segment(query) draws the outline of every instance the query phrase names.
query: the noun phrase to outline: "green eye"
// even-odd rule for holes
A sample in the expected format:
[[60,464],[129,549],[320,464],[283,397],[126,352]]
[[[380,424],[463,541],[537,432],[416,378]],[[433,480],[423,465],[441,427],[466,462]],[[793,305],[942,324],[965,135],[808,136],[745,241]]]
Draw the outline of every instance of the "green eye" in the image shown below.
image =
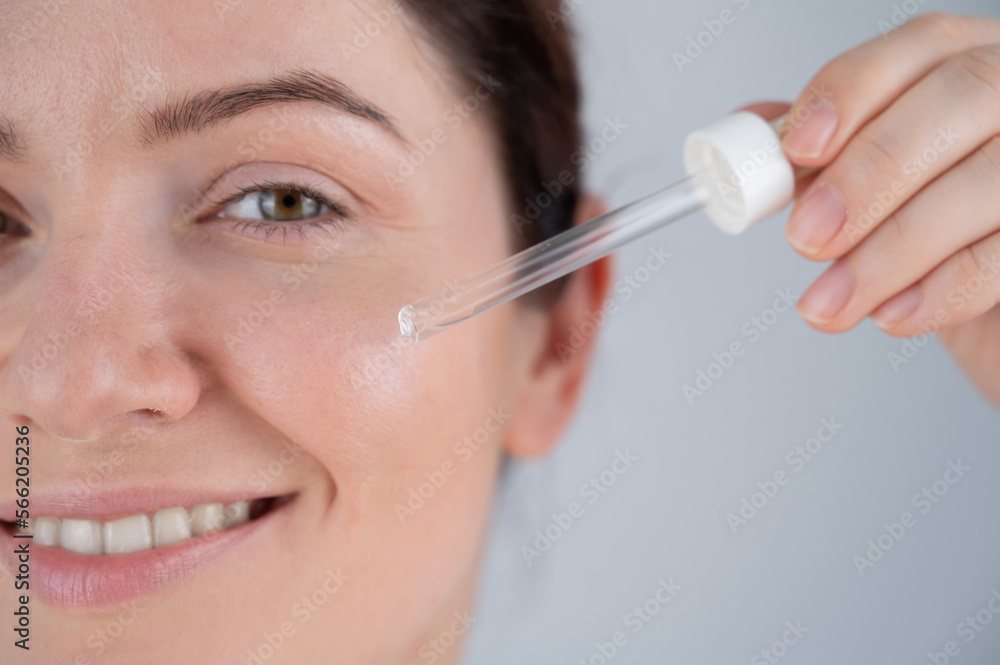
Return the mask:
[[268,180],[237,188],[242,193],[215,203],[220,210],[214,217],[234,222],[234,231],[270,240],[272,235],[283,242],[288,242],[290,233],[301,239],[309,238],[308,234],[318,231],[328,235],[330,230],[354,219],[350,209],[311,186],[292,182],[277,182]]
[[279,187],[260,188],[249,191],[228,205],[220,214],[229,218],[270,222],[297,222],[310,221],[321,215],[331,212],[331,207],[317,196],[297,188]]
[[316,216],[320,212],[321,204],[315,199],[309,197],[300,191],[274,189],[260,193],[259,204],[260,210],[268,219],[278,221],[299,221]]

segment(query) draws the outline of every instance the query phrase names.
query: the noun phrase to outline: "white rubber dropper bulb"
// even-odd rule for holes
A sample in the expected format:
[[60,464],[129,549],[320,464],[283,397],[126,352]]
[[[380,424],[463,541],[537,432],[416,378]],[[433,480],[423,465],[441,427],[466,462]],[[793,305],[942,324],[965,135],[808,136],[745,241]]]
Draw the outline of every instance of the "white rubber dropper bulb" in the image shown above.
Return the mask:
[[703,193],[704,211],[715,225],[728,234],[737,235],[759,222],[779,212],[792,201],[797,177],[802,177],[804,172],[798,173],[782,151],[780,135],[785,119],[784,115],[772,123],[751,112],[738,112],[689,135],[684,145],[684,160],[686,171],[695,181],[696,188]]
[[426,339],[454,325],[537,288],[601,258],[629,242],[701,208],[722,231],[735,235],[783,209],[792,201],[796,180],[816,169],[795,169],[783,154],[779,136],[785,118],[770,123],[753,113],[739,112],[690,135],[685,143],[684,159],[688,177],[618,209],[563,232],[510,257],[453,288],[426,297],[399,310],[398,319],[401,333],[413,342]]

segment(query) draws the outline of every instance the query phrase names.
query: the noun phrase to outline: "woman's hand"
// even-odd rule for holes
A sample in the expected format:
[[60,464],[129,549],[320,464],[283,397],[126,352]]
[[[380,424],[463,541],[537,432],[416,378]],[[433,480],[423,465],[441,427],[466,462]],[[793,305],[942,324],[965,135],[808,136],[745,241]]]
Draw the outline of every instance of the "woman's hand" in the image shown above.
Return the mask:
[[896,31],[847,52],[824,67],[789,111],[790,128],[782,141],[787,154],[798,166],[825,167],[797,200],[786,231],[789,241],[803,256],[818,261],[837,260],[799,300],[798,311],[813,327],[828,332],[848,331],[868,315],[891,336],[908,337],[937,332],[959,362],[988,397],[1000,406],[1000,225],[1000,21],[930,13],[914,19]]

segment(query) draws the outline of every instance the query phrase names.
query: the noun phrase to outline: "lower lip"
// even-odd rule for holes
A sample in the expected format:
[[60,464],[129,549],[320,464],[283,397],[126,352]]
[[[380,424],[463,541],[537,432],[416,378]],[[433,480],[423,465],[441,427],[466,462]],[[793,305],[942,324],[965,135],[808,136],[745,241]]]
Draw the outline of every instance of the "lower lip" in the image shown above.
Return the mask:
[[[30,589],[38,591],[42,601],[54,607],[71,608],[97,608],[126,602],[152,593],[189,578],[277,519],[291,505],[290,501],[253,520],[232,529],[194,538],[160,549],[151,549],[129,554],[103,555],[84,555],[56,547],[30,546]],[[3,543],[5,564],[16,576],[19,563],[13,555],[14,549],[31,539],[15,538],[9,529],[0,529],[0,539]]]

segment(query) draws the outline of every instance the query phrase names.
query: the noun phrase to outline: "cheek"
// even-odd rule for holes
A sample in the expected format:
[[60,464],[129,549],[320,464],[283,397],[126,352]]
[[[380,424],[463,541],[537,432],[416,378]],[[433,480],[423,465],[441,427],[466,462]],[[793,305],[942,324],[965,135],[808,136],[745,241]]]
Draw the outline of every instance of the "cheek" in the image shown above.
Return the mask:
[[[319,567],[334,562],[377,593],[344,596],[347,607],[368,608],[384,617],[394,633],[382,636],[388,645],[401,635],[416,634],[436,603],[452,595],[475,568],[481,536],[487,520],[500,454],[501,427],[507,417],[507,348],[501,331],[509,329],[511,308],[501,308],[427,342],[416,344],[403,340],[395,324],[393,307],[365,312],[303,297],[284,303],[246,344],[214,350],[228,364],[217,372],[253,413],[293,440],[320,463],[336,488],[336,500],[318,528],[310,528]],[[393,596],[392,607],[376,606],[378,597]],[[226,327],[232,317],[221,314],[217,324]]]
[[200,310],[214,312],[210,321],[201,316],[202,355],[215,365],[210,373],[251,412],[303,448],[322,463],[336,483],[338,492],[364,494],[367,502],[394,497],[399,487],[435,467],[459,439],[481,426],[490,409],[503,405],[506,346],[499,331],[505,329],[505,307],[426,342],[411,343],[399,335],[394,298],[378,295],[378,289],[355,281],[356,287],[377,295],[355,300],[329,284],[309,285],[272,307],[259,307],[260,300],[245,297],[201,305]]

